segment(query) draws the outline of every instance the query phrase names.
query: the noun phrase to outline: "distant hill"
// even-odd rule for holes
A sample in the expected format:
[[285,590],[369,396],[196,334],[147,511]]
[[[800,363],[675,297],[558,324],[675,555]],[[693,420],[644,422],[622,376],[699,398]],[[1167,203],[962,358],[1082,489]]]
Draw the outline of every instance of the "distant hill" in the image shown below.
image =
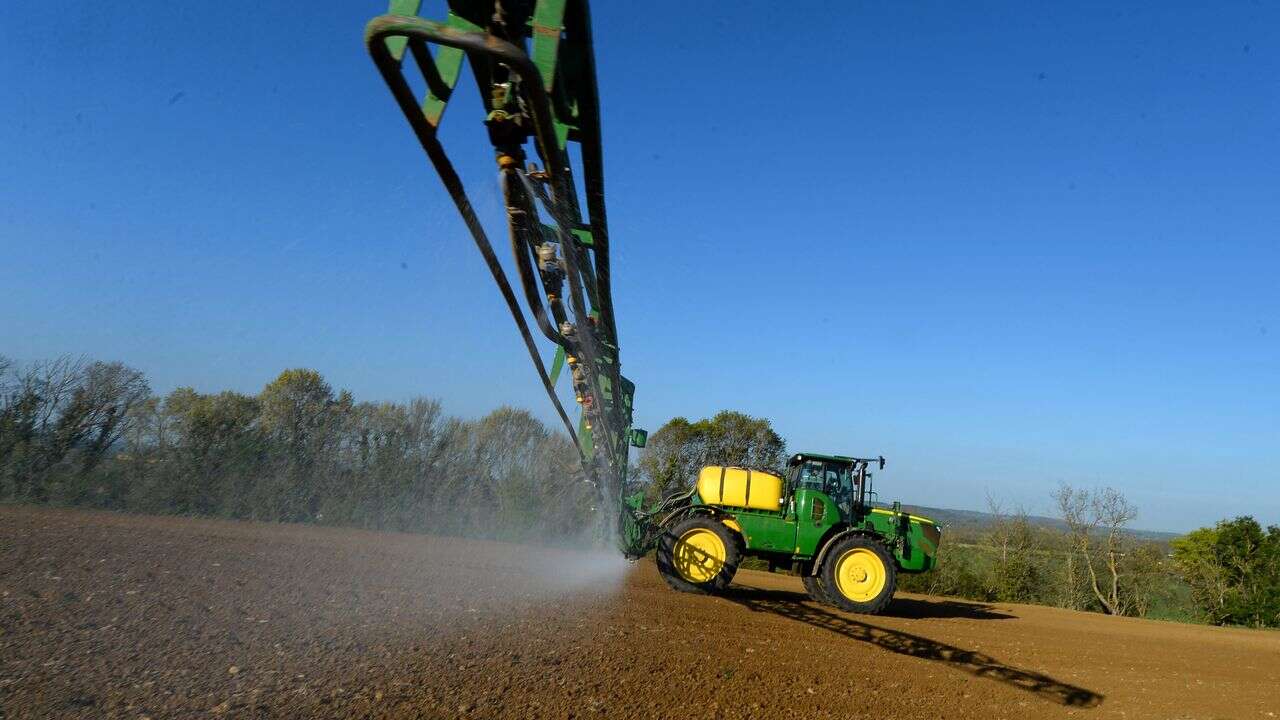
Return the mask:
[[[995,516],[988,512],[938,508],[925,506],[903,505],[903,509],[931,519],[946,527],[980,530],[987,528],[994,522]],[[1130,529],[1127,533],[1139,539],[1160,542],[1165,542],[1181,536],[1181,534],[1161,531]],[[1036,526],[1062,531],[1067,529],[1065,522],[1060,519],[1045,516],[1029,515],[1028,520]]]

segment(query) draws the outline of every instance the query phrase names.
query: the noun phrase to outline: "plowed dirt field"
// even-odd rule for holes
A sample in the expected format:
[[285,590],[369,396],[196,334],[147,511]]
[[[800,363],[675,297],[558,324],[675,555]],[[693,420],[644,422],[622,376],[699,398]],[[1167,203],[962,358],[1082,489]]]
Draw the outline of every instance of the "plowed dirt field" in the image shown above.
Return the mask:
[[667,590],[650,562],[626,567],[610,555],[589,555],[498,543],[350,530],[0,506],[0,718],[198,717],[843,718],[1280,718],[1280,633],[1179,625],[1016,605],[989,605],[901,595],[883,617],[843,614],[810,601],[794,578],[744,571],[727,597],[688,596]]

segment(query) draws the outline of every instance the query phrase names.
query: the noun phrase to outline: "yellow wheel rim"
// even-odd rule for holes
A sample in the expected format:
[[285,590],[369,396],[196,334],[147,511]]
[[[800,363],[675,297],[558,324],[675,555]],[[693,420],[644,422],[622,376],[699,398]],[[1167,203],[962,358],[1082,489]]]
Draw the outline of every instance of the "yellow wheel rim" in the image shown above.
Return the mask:
[[724,543],[716,533],[704,528],[696,528],[687,532],[679,538],[675,545],[673,556],[674,564],[677,571],[686,581],[697,584],[705,583],[713,579],[719,574],[725,563],[727,553]]
[[886,582],[886,569],[881,559],[874,551],[864,548],[854,548],[842,555],[837,562],[834,573],[837,587],[843,596],[854,602],[868,602],[876,598],[884,589]]

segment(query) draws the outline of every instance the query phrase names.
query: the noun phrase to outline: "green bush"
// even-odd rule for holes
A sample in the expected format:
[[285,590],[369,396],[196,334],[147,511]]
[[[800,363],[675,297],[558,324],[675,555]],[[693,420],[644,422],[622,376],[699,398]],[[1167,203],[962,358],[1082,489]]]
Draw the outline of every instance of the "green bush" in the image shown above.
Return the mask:
[[1234,624],[1280,627],[1280,528],[1272,525],[1265,530],[1251,517],[1239,517],[1230,521],[1222,520],[1212,528],[1201,528],[1173,542],[1174,561],[1182,577],[1191,589],[1190,595],[1205,619],[1214,624]]
[[899,586],[902,590],[927,594],[951,596],[981,601],[991,601],[996,600],[991,581],[992,565],[990,553],[973,546],[944,542],[939,547],[938,564],[936,569],[926,573],[911,575],[900,575]]

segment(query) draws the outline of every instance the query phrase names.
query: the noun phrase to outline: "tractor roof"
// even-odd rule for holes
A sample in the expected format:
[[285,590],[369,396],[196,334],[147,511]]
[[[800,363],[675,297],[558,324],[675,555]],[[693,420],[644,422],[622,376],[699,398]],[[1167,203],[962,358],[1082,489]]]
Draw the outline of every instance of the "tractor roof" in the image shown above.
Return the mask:
[[814,459],[850,463],[854,462],[856,458],[850,456],[834,455],[810,452],[798,452],[793,455],[793,460],[806,459]]
[[867,458],[806,452],[800,452],[793,454],[790,464],[798,463],[804,460],[820,460],[830,462],[849,464],[864,463],[869,465],[878,462],[880,469],[883,469],[885,462],[884,457]]

